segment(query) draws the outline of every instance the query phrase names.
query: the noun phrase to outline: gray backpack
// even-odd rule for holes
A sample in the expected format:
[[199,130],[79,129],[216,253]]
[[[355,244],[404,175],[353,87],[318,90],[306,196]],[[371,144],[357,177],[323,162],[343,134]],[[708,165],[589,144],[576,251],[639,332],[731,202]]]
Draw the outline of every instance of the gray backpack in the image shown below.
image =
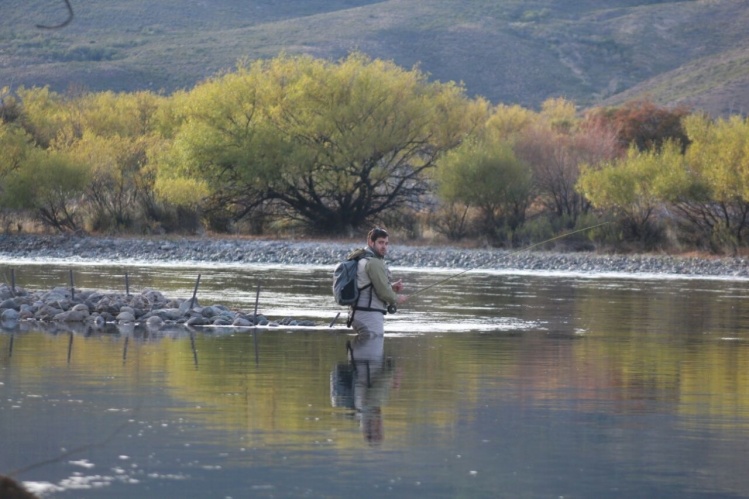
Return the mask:
[[363,258],[367,258],[372,255],[368,250],[362,249],[352,253],[348,259],[338,264],[334,270],[333,285],[333,293],[336,301],[339,305],[346,306],[353,306],[357,303],[361,290],[366,288],[359,288],[357,284],[358,262]]

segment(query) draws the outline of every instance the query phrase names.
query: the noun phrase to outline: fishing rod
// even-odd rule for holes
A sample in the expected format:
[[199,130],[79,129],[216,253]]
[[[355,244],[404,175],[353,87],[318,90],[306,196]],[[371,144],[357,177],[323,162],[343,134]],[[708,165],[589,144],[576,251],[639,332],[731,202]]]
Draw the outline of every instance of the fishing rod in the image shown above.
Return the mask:
[[[612,222],[605,222],[583,228],[562,234],[528,246],[520,249],[509,252],[506,256],[510,256],[525,251],[529,250],[535,247],[579,233],[593,229],[610,223]],[[458,277],[466,273],[480,268],[482,266],[477,266],[462,271],[448,277],[437,282],[422,288],[410,294],[408,298],[422,293],[430,289],[440,285],[450,280]],[[388,308],[388,313],[396,313],[397,309],[396,305],[390,305]]]

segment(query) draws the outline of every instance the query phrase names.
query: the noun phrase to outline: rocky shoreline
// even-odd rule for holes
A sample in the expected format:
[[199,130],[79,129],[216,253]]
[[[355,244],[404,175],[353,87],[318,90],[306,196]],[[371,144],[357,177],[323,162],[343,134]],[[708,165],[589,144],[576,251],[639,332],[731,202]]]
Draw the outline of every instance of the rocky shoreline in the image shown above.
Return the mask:
[[[352,249],[362,246],[363,242],[337,242],[266,240],[231,238],[130,238],[35,235],[0,235],[0,259],[8,261],[14,260],[152,262],[194,263],[310,265],[335,265]],[[392,245],[388,260],[391,267],[465,269],[473,268],[547,272],[643,274],[749,279],[749,259],[739,257],[705,258],[663,255],[613,255],[588,252],[510,251],[497,249],[466,249],[454,247]]]

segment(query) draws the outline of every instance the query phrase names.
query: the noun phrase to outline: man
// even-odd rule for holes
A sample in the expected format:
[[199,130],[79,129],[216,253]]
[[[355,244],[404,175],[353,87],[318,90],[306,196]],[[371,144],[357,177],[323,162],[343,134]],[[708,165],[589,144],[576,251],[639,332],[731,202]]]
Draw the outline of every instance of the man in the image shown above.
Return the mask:
[[381,228],[374,228],[369,233],[367,239],[367,248],[358,250],[352,253],[349,258],[359,257],[357,272],[357,281],[360,291],[359,300],[350,313],[349,323],[357,334],[365,334],[384,335],[384,316],[387,312],[388,305],[405,303],[407,297],[403,295],[398,295],[403,289],[402,279],[391,283],[391,276],[384,259],[389,247],[389,234]]

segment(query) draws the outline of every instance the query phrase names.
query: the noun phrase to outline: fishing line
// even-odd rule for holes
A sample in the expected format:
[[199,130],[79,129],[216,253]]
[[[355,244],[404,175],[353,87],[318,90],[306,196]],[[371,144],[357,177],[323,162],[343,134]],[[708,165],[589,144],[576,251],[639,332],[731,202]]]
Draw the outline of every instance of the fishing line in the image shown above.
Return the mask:
[[[535,247],[579,233],[593,229],[611,223],[607,221],[605,222],[583,228],[570,232],[565,233],[528,246],[520,249],[509,252],[506,256],[510,256],[525,251],[529,250]],[[460,276],[468,272],[481,268],[481,266],[477,266],[462,271],[448,277],[418,290],[410,294],[409,298],[424,292],[425,291],[440,285],[450,280]]]

